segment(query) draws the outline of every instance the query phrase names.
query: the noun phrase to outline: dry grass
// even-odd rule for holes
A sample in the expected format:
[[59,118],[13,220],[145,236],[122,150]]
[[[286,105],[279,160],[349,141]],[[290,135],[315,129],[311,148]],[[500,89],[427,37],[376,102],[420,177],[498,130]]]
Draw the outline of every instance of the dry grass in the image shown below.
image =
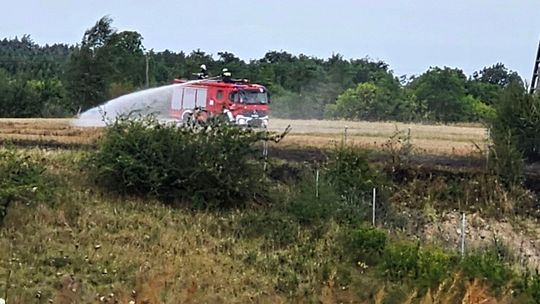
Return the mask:
[[[342,140],[344,128],[348,127],[348,141],[367,148],[379,149],[397,129],[406,132],[410,129],[411,141],[417,152],[441,155],[468,155],[476,151],[475,144],[482,146],[485,139],[485,129],[476,125],[432,125],[410,124],[387,122],[361,122],[339,121],[295,120],[272,119],[270,129],[274,131],[283,131],[287,125],[291,125],[292,131],[284,140],[282,145],[293,147],[325,147]],[[74,127],[70,125],[70,119],[0,119],[0,140],[20,140],[32,142],[45,142],[63,144],[94,144],[102,132],[102,128],[88,128]]]
[[[268,303],[296,302],[301,298],[309,302],[317,301],[322,293],[323,281],[318,277],[319,269],[315,266],[330,259],[328,252],[329,241],[338,228],[330,229],[328,237],[312,242],[310,230],[299,231],[299,243],[283,248],[270,248],[258,237],[244,236],[239,220],[250,212],[234,210],[219,212],[192,211],[167,207],[157,202],[102,193],[86,183],[72,163],[81,156],[80,152],[64,151],[57,152],[32,150],[33,157],[46,158],[49,170],[62,178],[62,185],[55,200],[38,206],[15,205],[11,207],[0,231],[0,291],[6,290],[6,276],[10,271],[9,294],[10,303],[46,303],[51,299],[56,303],[128,303],[131,299],[138,303]],[[302,257],[307,242],[318,249],[314,257]],[[300,263],[300,257],[306,268],[297,274],[290,269],[291,265]],[[286,285],[298,277],[298,284]]]
[[[335,223],[328,223],[328,230],[321,237],[314,237],[311,227],[297,226],[298,230],[282,232],[295,234],[295,240],[279,246],[259,236],[248,236],[244,230],[250,228],[240,220],[248,216],[262,216],[264,209],[252,209],[209,212],[167,207],[158,202],[103,193],[85,180],[76,165],[83,154],[76,151],[47,151],[34,149],[29,152],[34,158],[45,159],[49,170],[61,179],[61,186],[54,201],[36,206],[16,205],[11,207],[0,231],[0,291],[8,290],[10,303],[56,303],[127,303],[132,300],[137,303],[385,303],[392,301],[392,289],[401,288],[407,300],[419,296],[415,290],[384,283],[350,265],[352,279],[343,286],[337,277],[335,246],[341,227]],[[455,277],[445,283],[449,288],[429,291],[423,298],[423,303],[475,303],[491,298],[483,286],[476,284],[454,284]],[[321,275],[323,265],[330,265],[328,279],[324,279]],[[10,282],[4,280],[11,271]]]
[[86,128],[74,127],[70,125],[71,119],[0,119],[0,140],[26,141],[38,143],[43,142],[63,144],[94,144],[102,133],[102,128]]
[[292,120],[272,119],[271,124],[271,130],[283,130],[287,125],[291,125],[292,129],[291,134],[284,139],[283,144],[293,146],[321,147],[330,145],[334,142],[340,142],[344,137],[344,131],[347,127],[347,141],[362,147],[380,149],[397,130],[407,133],[410,129],[411,142],[419,153],[424,153],[440,155],[468,155],[477,151],[475,144],[482,146],[485,139],[485,129],[477,125],[432,125],[410,124],[391,122],[362,122],[315,120]]

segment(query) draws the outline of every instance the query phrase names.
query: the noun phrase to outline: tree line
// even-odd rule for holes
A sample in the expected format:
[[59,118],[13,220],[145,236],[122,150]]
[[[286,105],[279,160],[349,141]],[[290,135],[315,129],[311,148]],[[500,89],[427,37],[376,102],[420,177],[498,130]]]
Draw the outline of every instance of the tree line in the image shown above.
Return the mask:
[[432,67],[421,75],[409,77],[395,75],[387,63],[366,58],[346,60],[342,55],[335,54],[326,59],[303,55],[294,55],[284,51],[269,51],[261,58],[247,62],[228,52],[219,52],[216,56],[197,49],[190,53],[166,51],[145,50],[142,34],[134,31],[118,31],[112,26],[113,20],[104,16],[85,32],[80,43],[76,45],[57,44],[40,46],[27,37],[0,40],[0,117],[53,117],[70,116],[102,103],[114,97],[150,86],[169,84],[175,78],[191,79],[202,63],[206,65],[211,75],[219,75],[222,68],[226,67],[233,72],[235,77],[244,78],[266,85],[272,93],[272,115],[279,117],[320,119],[324,118],[343,119],[452,122],[457,121],[477,121],[489,119],[494,113],[494,103],[504,88],[513,82],[524,84],[518,74],[509,70],[501,63],[486,67],[468,76],[460,69],[445,67]]

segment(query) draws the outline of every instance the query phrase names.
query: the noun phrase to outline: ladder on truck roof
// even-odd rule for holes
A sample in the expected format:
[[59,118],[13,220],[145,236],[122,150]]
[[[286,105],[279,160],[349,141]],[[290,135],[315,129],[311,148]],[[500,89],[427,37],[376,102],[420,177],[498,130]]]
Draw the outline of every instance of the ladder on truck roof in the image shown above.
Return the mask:
[[530,93],[533,94],[537,90],[539,81],[540,65],[540,41],[539,44],[535,62],[534,67],[531,84],[530,85]]

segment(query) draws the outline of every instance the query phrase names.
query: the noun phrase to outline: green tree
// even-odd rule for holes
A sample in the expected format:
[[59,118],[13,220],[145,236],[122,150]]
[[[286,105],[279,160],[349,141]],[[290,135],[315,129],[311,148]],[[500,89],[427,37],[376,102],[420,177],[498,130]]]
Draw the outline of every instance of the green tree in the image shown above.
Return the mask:
[[75,50],[71,55],[68,70],[68,90],[72,99],[74,104],[79,106],[80,108],[85,109],[98,105],[106,99],[109,79],[113,72],[109,57],[105,47],[113,32],[112,25],[112,19],[106,16],[102,18],[91,28],[86,31],[83,37],[80,47]]
[[485,67],[480,71],[474,72],[472,77],[467,81],[466,86],[467,93],[473,96],[484,103],[491,106],[495,103],[503,88],[505,88],[509,83],[517,81],[518,82],[523,82],[516,72],[510,71],[501,63],[498,63],[490,67]]
[[372,83],[362,83],[355,88],[346,90],[345,92],[338,97],[335,106],[326,107],[328,111],[333,112],[333,116],[349,119],[378,120],[387,115],[388,112],[393,112],[394,109],[391,101],[381,88]]
[[144,83],[145,58],[143,52],[142,37],[139,33],[131,31],[118,32],[112,28],[112,19],[106,16],[99,20],[96,24],[85,32],[80,47],[75,49],[70,58],[68,69],[68,90],[74,103],[84,110],[97,105],[112,97],[110,89],[114,87],[116,91],[120,87],[142,87]]
[[463,72],[458,69],[453,69],[446,67],[442,69],[435,66],[435,68],[430,68],[427,72],[412,80],[409,85],[420,102],[425,103],[427,108],[427,118],[433,120],[446,122],[470,120],[471,108],[465,97],[466,97],[465,84],[466,78]]
[[540,160],[540,96],[528,94],[524,85],[520,82],[515,81],[509,84],[502,92],[496,104],[496,117],[491,125],[493,138],[496,148],[511,144],[520,152],[522,157],[529,161]]
[[335,117],[350,119],[377,120],[384,120],[388,119],[392,120],[405,118],[404,110],[412,104],[406,105],[403,92],[398,81],[389,73],[382,71],[376,71],[370,77],[371,81],[359,84],[354,88],[348,89],[342,94],[338,96],[335,104],[331,104],[326,107],[326,116]]
[[483,83],[487,83],[491,84],[496,85],[502,88],[515,81],[521,82],[522,80],[516,72],[510,71],[502,63],[498,63],[490,67],[484,67],[481,71],[473,73],[473,78]]

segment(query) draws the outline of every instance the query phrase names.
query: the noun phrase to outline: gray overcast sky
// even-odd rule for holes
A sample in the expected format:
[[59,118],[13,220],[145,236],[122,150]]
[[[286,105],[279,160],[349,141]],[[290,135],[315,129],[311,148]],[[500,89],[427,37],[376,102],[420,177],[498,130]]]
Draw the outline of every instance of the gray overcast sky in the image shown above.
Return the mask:
[[3,12],[0,22],[0,37],[11,37],[29,34],[37,43],[76,43],[81,40],[84,30],[90,27],[102,16],[109,15],[114,19],[114,26],[120,30],[135,30],[143,35],[145,48],[159,50],[190,51],[198,48],[214,54],[220,51],[229,51],[246,60],[260,58],[269,50],[282,50],[325,58],[334,53],[341,53],[347,58],[369,57],[386,61],[398,75],[423,73],[429,66],[449,66],[462,68],[469,73],[500,61],[529,80],[540,35],[540,0],[430,0],[326,1],[290,0],[258,1],[236,0],[151,1],[105,0],[1,0]]

